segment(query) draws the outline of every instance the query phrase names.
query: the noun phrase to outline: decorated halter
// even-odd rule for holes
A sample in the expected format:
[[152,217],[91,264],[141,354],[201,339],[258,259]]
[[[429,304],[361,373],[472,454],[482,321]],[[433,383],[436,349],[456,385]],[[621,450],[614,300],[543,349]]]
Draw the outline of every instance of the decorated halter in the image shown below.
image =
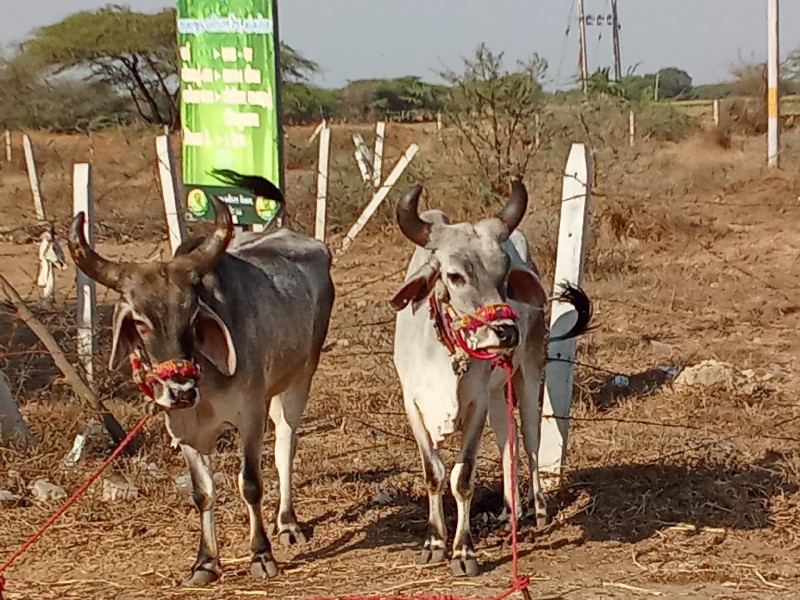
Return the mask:
[[491,352],[486,350],[470,348],[463,334],[473,332],[483,326],[491,325],[492,322],[500,320],[517,320],[517,313],[506,303],[494,304],[481,307],[475,313],[459,317],[449,304],[444,304],[444,315],[434,294],[430,298],[430,309],[440,342],[447,348],[450,354],[455,356],[454,371],[459,372],[457,365],[459,351],[472,359],[492,361],[493,367],[510,365],[510,357],[508,352]]
[[157,364],[153,367],[146,365],[142,359],[140,352],[136,350],[130,356],[133,379],[142,393],[152,400],[155,396],[154,383],[161,381],[167,381],[175,377],[180,376],[195,380],[199,379],[201,372],[200,366],[191,360],[177,359],[170,359]]

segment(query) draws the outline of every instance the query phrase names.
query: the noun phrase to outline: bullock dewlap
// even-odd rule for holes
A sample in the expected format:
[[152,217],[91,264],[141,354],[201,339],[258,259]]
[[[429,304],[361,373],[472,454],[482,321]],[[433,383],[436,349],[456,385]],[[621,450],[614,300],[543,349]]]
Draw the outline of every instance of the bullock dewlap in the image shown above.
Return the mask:
[[[74,218],[68,249],[81,270],[96,281],[121,293],[114,313],[111,367],[118,368],[129,356],[139,385],[166,413],[167,429],[184,454],[193,486],[193,498],[201,516],[201,536],[198,554],[186,583],[193,585],[207,584],[219,578],[221,571],[214,519],[215,492],[210,454],[220,433],[231,425],[241,434],[243,453],[238,485],[250,515],[251,574],[258,579],[278,573],[262,519],[262,446],[267,412],[275,425],[275,460],[281,491],[275,526],[283,544],[306,541],[293,509],[291,479],[299,426],[328,327],[334,292],[330,274],[331,256],[325,244],[285,228],[270,233],[245,235],[233,249],[228,249],[234,230],[230,213],[224,202],[212,197],[216,228],[208,237],[186,241],[169,262],[117,263],[102,258],[87,244],[83,232],[83,213]],[[280,191],[267,180],[226,171],[218,174],[235,185],[251,188],[254,193],[284,203]]]
[[[417,245],[404,283],[390,302],[397,313],[393,359],[401,382],[406,412],[421,454],[429,499],[429,528],[420,558],[421,564],[444,560],[447,536],[442,499],[447,471],[437,448],[446,437],[458,431],[462,434],[461,449],[450,476],[451,489],[457,503],[458,515],[450,566],[455,575],[475,575],[479,571],[470,531],[469,516],[477,465],[477,453],[487,414],[503,457],[504,496],[507,509],[512,503],[512,443],[516,449],[516,433],[510,436],[504,391],[505,379],[503,369],[493,370],[493,365],[507,365],[520,411],[523,439],[531,474],[528,499],[540,524],[546,521],[547,511],[537,469],[540,425],[539,395],[544,368],[547,331],[544,310],[548,300],[536,268],[532,263],[526,238],[517,229],[527,208],[527,192],[521,181],[514,181],[509,201],[496,216],[473,223],[452,223],[442,211],[432,210],[419,215],[417,209],[422,186],[411,189],[397,206],[397,220],[404,235]],[[591,316],[591,303],[579,288],[569,288],[563,299],[573,303],[580,317],[565,337],[573,337],[586,330]]]

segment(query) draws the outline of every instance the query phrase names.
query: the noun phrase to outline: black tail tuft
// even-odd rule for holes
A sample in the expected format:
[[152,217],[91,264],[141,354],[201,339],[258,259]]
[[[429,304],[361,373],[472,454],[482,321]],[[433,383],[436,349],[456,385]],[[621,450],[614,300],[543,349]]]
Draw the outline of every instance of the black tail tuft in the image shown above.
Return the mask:
[[209,173],[221,182],[250,190],[255,194],[278,202],[283,206],[285,203],[283,195],[278,187],[268,180],[262,177],[242,175],[234,171],[227,169],[214,169]]
[[551,337],[549,341],[558,341],[573,338],[589,331],[590,329],[589,325],[592,319],[593,309],[592,303],[584,291],[580,287],[567,283],[558,298],[559,301],[569,303],[576,309],[577,315],[577,320],[571,329],[565,333],[555,337]]

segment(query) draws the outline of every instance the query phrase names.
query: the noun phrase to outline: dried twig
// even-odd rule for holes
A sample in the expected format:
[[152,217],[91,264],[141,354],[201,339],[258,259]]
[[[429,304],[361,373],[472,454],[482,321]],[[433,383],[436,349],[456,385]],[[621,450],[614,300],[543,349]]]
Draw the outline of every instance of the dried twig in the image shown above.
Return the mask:
[[[56,365],[75,393],[79,397],[94,411],[100,416],[108,432],[115,443],[119,443],[126,435],[125,431],[116,419],[108,410],[103,403],[89,387],[69,361],[55,338],[46,326],[33,314],[17,291],[4,276],[0,275],[0,287],[14,306],[18,315],[41,341],[47,349]],[[135,452],[138,446],[135,442],[129,445],[128,452]]]

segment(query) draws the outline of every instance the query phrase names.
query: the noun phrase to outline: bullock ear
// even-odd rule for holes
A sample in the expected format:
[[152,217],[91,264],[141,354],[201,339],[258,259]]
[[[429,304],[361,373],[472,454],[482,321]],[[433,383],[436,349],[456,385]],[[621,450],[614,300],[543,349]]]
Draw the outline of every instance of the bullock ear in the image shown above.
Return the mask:
[[112,345],[109,366],[110,370],[115,370],[119,369],[123,361],[128,359],[133,350],[139,345],[141,341],[132,317],[132,309],[126,302],[119,302],[115,307],[112,323]]
[[512,267],[508,279],[508,295],[511,299],[531,305],[543,309],[547,302],[547,296],[540,279],[536,272],[528,268]]
[[410,303],[415,307],[427,297],[431,292],[436,281],[439,276],[439,263],[435,260],[430,260],[413,273],[408,278],[390,300],[390,305],[395,311],[399,311],[403,309]]
[[224,375],[231,376],[235,373],[237,364],[237,357],[230,333],[227,327],[220,317],[209,307],[199,300],[199,309],[192,324],[193,330],[195,349],[206,358]]

